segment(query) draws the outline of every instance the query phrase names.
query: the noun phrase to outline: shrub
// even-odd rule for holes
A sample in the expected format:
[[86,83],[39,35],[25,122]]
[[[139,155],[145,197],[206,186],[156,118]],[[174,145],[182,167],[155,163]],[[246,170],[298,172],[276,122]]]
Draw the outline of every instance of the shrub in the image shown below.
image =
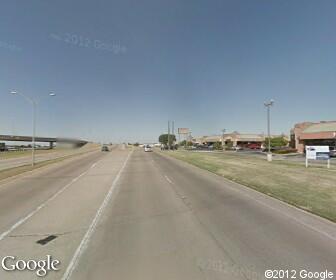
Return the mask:
[[213,146],[213,149],[216,150],[222,150],[222,143],[220,142],[215,142]]

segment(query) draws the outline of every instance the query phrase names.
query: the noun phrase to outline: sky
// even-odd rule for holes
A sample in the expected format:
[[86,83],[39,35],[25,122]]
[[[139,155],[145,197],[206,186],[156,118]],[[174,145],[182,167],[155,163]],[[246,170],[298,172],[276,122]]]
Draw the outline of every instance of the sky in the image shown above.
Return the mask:
[[[171,0],[116,1],[106,0],[60,0],[56,1],[40,0],[21,1],[15,0],[2,0],[0,13],[0,134],[31,135],[31,105],[21,97],[8,94],[13,89],[38,101],[37,126],[37,135],[71,137],[103,142],[154,142],[166,129],[168,120],[175,120],[175,127],[189,127],[193,136],[220,134],[222,129],[244,133],[264,133],[267,128],[264,102],[272,98],[275,102],[271,110],[271,133],[288,133],[295,123],[306,121],[335,120],[336,88],[336,30],[336,1],[328,0]],[[50,91],[56,93],[55,97],[47,96]]]

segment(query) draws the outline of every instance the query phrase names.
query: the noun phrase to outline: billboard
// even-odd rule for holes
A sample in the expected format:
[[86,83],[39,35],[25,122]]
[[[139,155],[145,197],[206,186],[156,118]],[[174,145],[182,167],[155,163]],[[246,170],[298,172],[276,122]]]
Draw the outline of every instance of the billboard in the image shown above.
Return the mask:
[[190,133],[189,128],[178,128],[178,134],[189,134]]

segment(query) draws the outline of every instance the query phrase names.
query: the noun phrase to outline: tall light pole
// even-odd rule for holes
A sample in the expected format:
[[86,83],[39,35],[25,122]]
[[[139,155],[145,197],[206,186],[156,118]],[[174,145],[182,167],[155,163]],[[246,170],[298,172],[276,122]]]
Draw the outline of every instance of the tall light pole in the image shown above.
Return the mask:
[[226,130],[227,129],[222,129],[222,148],[224,152],[224,134]]
[[268,150],[267,159],[268,161],[272,161],[271,146],[271,141],[270,124],[270,107],[273,106],[274,102],[274,101],[272,98],[269,102],[265,102],[264,105],[267,109],[267,121],[268,139]]
[[[35,164],[35,145],[36,127],[36,108],[38,104],[38,101],[35,100],[30,97],[27,96],[20,92],[18,92],[14,90],[13,89],[10,93],[14,95],[20,95],[32,105],[33,112],[32,113],[32,154],[32,161],[31,165],[34,166]],[[53,96],[57,95],[51,92],[50,91],[49,96]]]
[[170,142],[169,144],[170,136],[170,122],[168,119],[168,152],[170,149]]

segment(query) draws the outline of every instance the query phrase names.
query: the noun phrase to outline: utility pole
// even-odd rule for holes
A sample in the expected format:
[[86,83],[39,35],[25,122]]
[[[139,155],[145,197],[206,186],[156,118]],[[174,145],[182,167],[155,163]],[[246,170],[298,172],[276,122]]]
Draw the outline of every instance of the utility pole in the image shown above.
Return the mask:
[[268,139],[268,150],[267,159],[268,161],[272,161],[271,145],[271,141],[270,124],[270,107],[273,106],[274,102],[274,101],[272,98],[269,102],[265,102],[264,105],[267,109],[267,121]]

